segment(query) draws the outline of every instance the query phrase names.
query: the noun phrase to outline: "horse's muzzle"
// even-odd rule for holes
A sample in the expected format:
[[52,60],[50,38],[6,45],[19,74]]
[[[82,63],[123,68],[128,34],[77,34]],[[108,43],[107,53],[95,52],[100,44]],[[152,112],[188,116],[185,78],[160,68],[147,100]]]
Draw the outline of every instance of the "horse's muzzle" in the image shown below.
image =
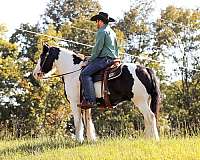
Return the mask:
[[43,72],[39,72],[37,73],[33,73],[34,78],[37,79],[42,79],[44,75],[44,73]]

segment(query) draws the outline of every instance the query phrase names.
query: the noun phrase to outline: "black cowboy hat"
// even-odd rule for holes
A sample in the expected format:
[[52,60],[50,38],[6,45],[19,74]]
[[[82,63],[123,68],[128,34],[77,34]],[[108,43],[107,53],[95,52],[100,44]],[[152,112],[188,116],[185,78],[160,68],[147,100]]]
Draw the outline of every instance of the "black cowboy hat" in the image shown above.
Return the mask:
[[109,17],[107,13],[101,12],[99,12],[99,14],[92,17],[90,20],[93,21],[101,20],[105,23],[111,22],[115,22],[115,20],[113,18]]

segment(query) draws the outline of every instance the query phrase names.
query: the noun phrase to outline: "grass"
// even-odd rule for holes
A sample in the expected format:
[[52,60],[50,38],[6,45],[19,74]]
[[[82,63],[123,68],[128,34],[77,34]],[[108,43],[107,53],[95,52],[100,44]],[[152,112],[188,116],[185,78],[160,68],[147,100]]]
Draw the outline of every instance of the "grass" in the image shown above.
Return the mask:
[[87,142],[80,144],[70,139],[60,138],[41,138],[37,139],[17,140],[12,140],[8,141],[4,140],[0,141],[0,160],[51,160],[113,160],[130,160],[193,160],[200,160],[200,137],[192,137],[188,138],[162,138],[160,142],[150,141],[152,140],[138,139],[119,138],[107,139],[102,139],[95,143]]

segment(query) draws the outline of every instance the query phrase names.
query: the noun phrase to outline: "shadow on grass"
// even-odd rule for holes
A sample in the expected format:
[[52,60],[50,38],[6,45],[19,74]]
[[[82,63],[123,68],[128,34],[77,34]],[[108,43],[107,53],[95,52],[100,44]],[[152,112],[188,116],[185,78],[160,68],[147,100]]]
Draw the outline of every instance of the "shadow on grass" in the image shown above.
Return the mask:
[[0,157],[3,156],[13,155],[17,153],[24,154],[24,155],[31,154],[33,155],[42,153],[48,150],[71,148],[77,147],[83,144],[81,144],[77,142],[72,140],[66,139],[62,138],[64,139],[50,139],[42,140],[38,139],[38,140],[33,139],[33,141],[28,141],[22,144],[20,144],[15,147],[8,147],[0,150]]

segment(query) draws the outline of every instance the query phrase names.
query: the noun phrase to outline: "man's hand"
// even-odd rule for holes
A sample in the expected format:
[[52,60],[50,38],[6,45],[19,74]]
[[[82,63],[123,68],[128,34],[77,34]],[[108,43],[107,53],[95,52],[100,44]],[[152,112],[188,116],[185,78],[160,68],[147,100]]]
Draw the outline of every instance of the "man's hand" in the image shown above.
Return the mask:
[[88,65],[88,61],[86,60],[85,62],[84,60],[81,66],[82,67],[84,67]]

